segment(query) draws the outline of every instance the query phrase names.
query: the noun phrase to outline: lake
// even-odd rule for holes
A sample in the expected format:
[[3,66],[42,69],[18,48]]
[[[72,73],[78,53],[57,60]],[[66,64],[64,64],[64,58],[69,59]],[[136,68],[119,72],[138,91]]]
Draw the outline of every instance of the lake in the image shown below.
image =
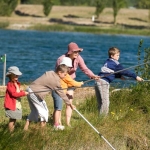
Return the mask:
[[[107,52],[109,48],[114,46],[119,48],[121,51],[120,63],[126,68],[139,64],[137,62],[137,52],[139,43],[142,38],[144,42],[142,48],[144,51],[144,48],[150,47],[150,37],[142,36],[117,35],[104,35],[80,33],[68,32],[48,32],[32,31],[4,30],[0,30],[0,55],[7,54],[7,68],[11,66],[18,66],[23,74],[19,80],[22,82],[29,82],[34,80],[41,75],[46,71],[50,70],[54,70],[56,59],[61,55],[67,52],[67,45],[72,41],[77,43],[80,47],[84,49],[81,55],[84,59],[87,66],[97,75],[103,63],[108,57]],[[76,81],[84,81],[90,79],[78,68]],[[3,71],[3,64],[4,63],[0,62],[0,82],[2,85]],[[131,81],[127,82],[130,84]]]

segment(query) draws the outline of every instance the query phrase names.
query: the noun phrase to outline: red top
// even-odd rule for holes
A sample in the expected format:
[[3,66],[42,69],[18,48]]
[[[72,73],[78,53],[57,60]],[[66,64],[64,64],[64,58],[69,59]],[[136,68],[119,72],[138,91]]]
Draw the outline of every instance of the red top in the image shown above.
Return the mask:
[[[7,84],[6,92],[5,97],[4,103],[4,107],[11,110],[16,110],[16,98],[23,97],[21,96],[25,96],[25,91],[20,90],[22,91],[19,92],[16,92],[16,88],[13,82],[9,81]],[[20,88],[20,84],[18,81],[17,83]]]

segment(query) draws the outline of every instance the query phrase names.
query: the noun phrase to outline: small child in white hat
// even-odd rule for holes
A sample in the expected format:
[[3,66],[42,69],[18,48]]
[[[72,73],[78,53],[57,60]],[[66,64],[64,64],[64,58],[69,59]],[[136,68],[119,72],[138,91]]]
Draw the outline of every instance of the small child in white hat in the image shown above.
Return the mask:
[[[63,130],[64,128],[63,124],[62,126],[61,123],[61,116],[62,104],[62,100],[60,96],[55,92],[57,91],[52,91],[52,95],[54,103],[54,110],[53,114],[54,124],[54,128],[56,129]],[[77,87],[81,87],[84,83],[81,81],[82,82],[75,81],[75,80],[71,78],[71,76],[67,73],[67,74],[64,78],[60,80],[61,86],[64,92],[67,96],[72,104],[72,101],[73,97],[71,95],[67,94],[65,93],[67,93],[67,90],[70,86],[70,88],[73,87],[73,88]],[[60,63],[60,65],[64,64],[65,65],[68,67],[68,71],[72,66],[72,60],[68,57],[64,57]],[[72,111],[67,111],[69,110],[68,109],[70,110],[70,106],[68,105],[66,105],[66,123],[68,126],[72,126],[70,124],[71,115]]]
[[8,83],[7,84],[5,96],[4,103],[4,105],[6,117],[9,117],[9,122],[8,127],[10,132],[12,132],[14,130],[15,124],[17,119],[22,119],[22,113],[21,102],[20,104],[21,100],[20,97],[25,96],[29,93],[20,89],[20,82],[18,81],[18,77],[22,75],[22,74],[19,70],[19,68],[15,66],[12,66],[8,68],[8,73],[7,71],[6,75],[9,79]]

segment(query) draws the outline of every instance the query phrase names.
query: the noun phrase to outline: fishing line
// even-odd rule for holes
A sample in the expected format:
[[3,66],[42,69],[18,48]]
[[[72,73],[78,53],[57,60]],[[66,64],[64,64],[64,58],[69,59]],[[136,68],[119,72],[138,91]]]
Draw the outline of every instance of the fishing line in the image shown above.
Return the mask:
[[123,71],[129,70],[129,69],[137,67],[143,65],[150,63],[150,62],[145,62],[147,63],[144,63],[137,65],[132,66],[118,71],[110,73],[107,75],[101,76],[101,78],[106,77],[113,74],[119,73]]
[[[108,77],[108,76],[122,72],[130,69],[133,68],[143,65],[150,63],[150,62],[145,62],[147,63],[144,63],[132,66],[118,71],[110,73],[106,75],[102,76],[99,77],[101,78]],[[84,81],[84,83],[87,83],[96,79],[92,79]]]
[[[132,66],[118,71],[111,73],[107,74],[109,75],[100,76],[100,78],[103,78],[111,75],[114,74],[127,70],[133,68],[143,65],[150,63],[150,62],[145,62],[147,63],[144,63]],[[40,91],[29,92],[29,94],[36,93],[47,92],[61,90],[68,90],[73,88],[77,89],[78,88],[85,88],[83,87],[73,87],[69,88],[61,88],[53,90],[52,89]],[[84,84],[92,81],[96,79],[89,79],[91,80],[87,80],[83,82]],[[144,82],[149,82],[150,80],[144,80]],[[5,96],[0,96],[0,98],[4,97]]]
[[[102,84],[101,82],[101,85],[94,85],[96,84],[92,85],[84,86],[78,87],[74,87],[64,88],[60,88],[53,90],[51,89],[39,91],[29,92],[29,94],[37,93],[46,92],[54,91],[61,90],[68,90],[74,88],[74,89],[85,88],[89,88],[93,87],[93,88],[97,86],[105,85],[109,85],[107,84]],[[150,82],[150,80],[144,80],[144,82]],[[0,98],[6,97],[4,96],[0,96]]]

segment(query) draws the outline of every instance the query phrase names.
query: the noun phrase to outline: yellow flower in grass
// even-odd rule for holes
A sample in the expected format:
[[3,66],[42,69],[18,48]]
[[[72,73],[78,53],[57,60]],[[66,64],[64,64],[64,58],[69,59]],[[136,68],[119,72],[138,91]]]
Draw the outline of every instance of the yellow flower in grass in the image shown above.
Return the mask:
[[130,110],[133,111],[132,107]]
[[110,113],[113,115],[115,115],[115,113],[113,112]]

